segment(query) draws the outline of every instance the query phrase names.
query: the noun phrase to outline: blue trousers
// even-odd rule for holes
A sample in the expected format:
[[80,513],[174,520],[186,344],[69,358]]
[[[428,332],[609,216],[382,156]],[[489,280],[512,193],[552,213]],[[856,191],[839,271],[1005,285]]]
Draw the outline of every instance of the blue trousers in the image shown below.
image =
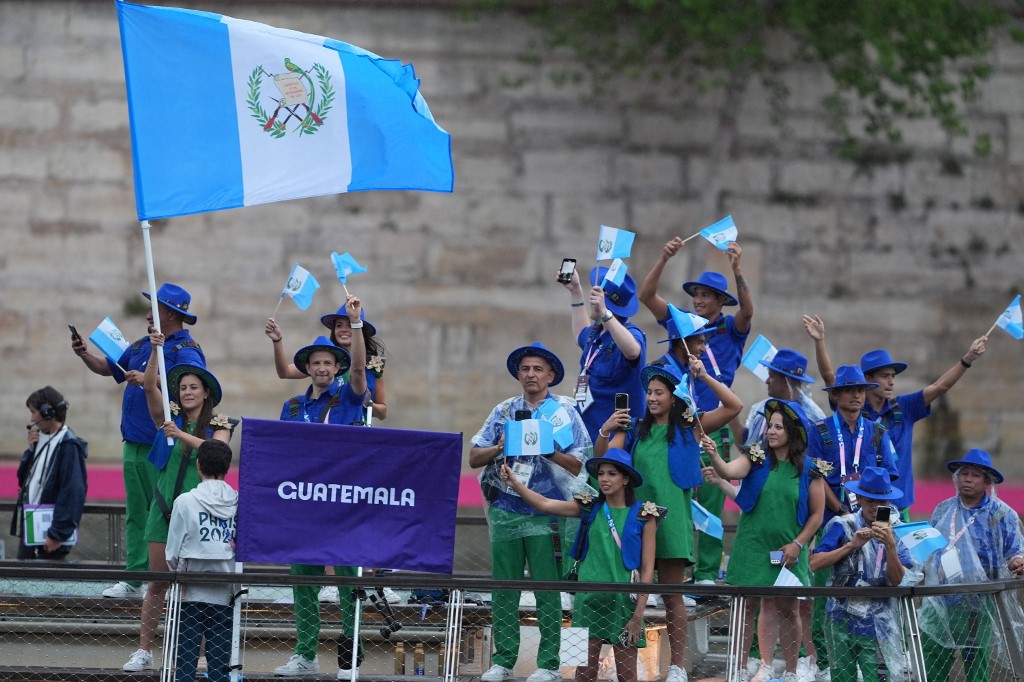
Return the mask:
[[181,602],[180,621],[177,649],[175,682],[195,682],[201,642],[205,638],[206,642],[205,649],[209,682],[227,682],[229,678],[230,654],[232,630],[232,607],[202,602]]

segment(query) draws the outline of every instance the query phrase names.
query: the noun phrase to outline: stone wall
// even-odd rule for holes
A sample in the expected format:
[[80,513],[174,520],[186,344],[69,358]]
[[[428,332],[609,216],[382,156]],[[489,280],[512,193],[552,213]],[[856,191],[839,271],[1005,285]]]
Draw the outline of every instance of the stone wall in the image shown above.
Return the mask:
[[[966,140],[950,140],[930,122],[908,128],[909,158],[889,162],[883,155],[859,168],[837,159],[820,104],[828,79],[813,67],[783,74],[792,91],[783,130],[771,124],[768,94],[758,82],[737,83],[729,93],[631,81],[613,84],[598,98],[585,86],[556,84],[550,75],[572,62],[560,53],[539,64],[519,58],[535,31],[515,13],[467,19],[443,4],[203,2],[202,9],[337,37],[387,56],[414,62],[435,117],[452,135],[457,180],[455,194],[369,193],[326,197],[162,221],[152,229],[158,280],[178,282],[192,292],[199,323],[194,330],[224,388],[226,413],[276,419],[282,401],[305,387],[276,379],[263,327],[293,261],[312,269],[324,285],[305,314],[286,301],[279,315],[290,353],[319,333],[317,317],[340,303],[342,288],[330,275],[329,252],[349,250],[370,270],[352,281],[389,349],[388,384],[393,427],[475,432],[492,405],[519,388],[503,367],[511,348],[541,339],[574,366],[567,295],[552,279],[562,256],[574,256],[586,268],[601,223],[634,229],[639,235],[629,267],[642,277],[671,235],[688,235],[730,212],[740,227],[745,269],[756,299],[755,332],[811,354],[799,315],[812,311],[826,319],[834,360],[847,364],[880,344],[911,364],[898,388],[918,389],[949,368],[1024,286],[1022,243],[1024,236],[1024,48],[1002,41],[995,51],[996,72],[970,120],[994,139],[992,155],[975,159]],[[87,333],[108,313],[132,337],[145,332],[138,291],[146,285],[142,241],[134,211],[130,147],[117,23],[113,2],[52,2],[0,0],[0,284],[0,358],[4,391],[0,422],[0,452],[21,452],[27,393],[49,382],[72,401],[71,422],[92,444],[92,461],[117,460],[120,390],[109,380],[90,374],[69,350],[67,322]],[[1019,452],[1024,448],[1024,348],[997,329],[987,354],[918,430],[918,459],[942,459],[972,445],[989,448],[1005,472],[1024,474]],[[726,260],[703,243],[694,242],[666,269],[662,295],[685,304],[677,285],[706,267],[725,269]],[[749,404],[764,395],[753,376],[742,371],[735,387]],[[648,315],[637,320],[650,334],[652,360],[661,336]]]

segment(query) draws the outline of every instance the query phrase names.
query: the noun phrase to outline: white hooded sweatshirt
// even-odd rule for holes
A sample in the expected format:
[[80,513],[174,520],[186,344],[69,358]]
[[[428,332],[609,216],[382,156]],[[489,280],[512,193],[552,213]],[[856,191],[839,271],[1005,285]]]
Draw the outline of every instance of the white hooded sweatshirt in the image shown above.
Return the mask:
[[[231,573],[235,571],[234,546],[238,493],[223,480],[204,480],[195,489],[179,496],[173,505],[166,547],[166,559],[170,569],[187,572],[218,572]],[[229,584],[192,584],[185,587],[182,599],[186,601],[228,605],[236,587]]]

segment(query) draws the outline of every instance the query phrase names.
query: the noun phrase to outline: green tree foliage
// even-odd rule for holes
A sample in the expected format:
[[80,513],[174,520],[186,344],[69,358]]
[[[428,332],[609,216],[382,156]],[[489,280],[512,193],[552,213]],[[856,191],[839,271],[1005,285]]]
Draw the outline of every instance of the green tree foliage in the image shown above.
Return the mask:
[[[779,75],[789,63],[819,63],[830,73],[835,90],[824,99],[832,125],[852,152],[859,136],[890,142],[901,140],[900,122],[932,116],[949,134],[966,135],[965,108],[978,97],[979,85],[991,72],[990,53],[1000,30],[1020,40],[1018,14],[1024,0],[998,2],[963,0],[584,0],[577,2],[548,1],[530,5],[528,15],[542,27],[547,44],[535,47],[541,60],[547,50],[560,47],[572,49],[595,84],[614,77],[680,79],[701,87],[713,87],[751,76],[761,77],[782,105],[787,94]],[[492,8],[524,7],[520,0],[482,0]],[[865,122],[862,130],[852,130],[849,123],[854,117]],[[984,153],[987,140],[978,138],[975,148]]]

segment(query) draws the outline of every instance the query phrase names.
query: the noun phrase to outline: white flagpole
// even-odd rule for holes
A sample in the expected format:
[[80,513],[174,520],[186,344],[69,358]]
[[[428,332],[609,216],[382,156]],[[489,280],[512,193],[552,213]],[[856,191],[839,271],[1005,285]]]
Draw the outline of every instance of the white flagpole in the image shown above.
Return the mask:
[[[153,323],[157,331],[162,333],[160,326],[157,292],[150,234],[150,225],[148,220],[142,220],[140,224],[143,236]],[[171,414],[169,406],[169,391],[164,353],[160,351],[157,355],[165,422],[171,420]],[[168,436],[167,444],[172,447],[175,441]]]

